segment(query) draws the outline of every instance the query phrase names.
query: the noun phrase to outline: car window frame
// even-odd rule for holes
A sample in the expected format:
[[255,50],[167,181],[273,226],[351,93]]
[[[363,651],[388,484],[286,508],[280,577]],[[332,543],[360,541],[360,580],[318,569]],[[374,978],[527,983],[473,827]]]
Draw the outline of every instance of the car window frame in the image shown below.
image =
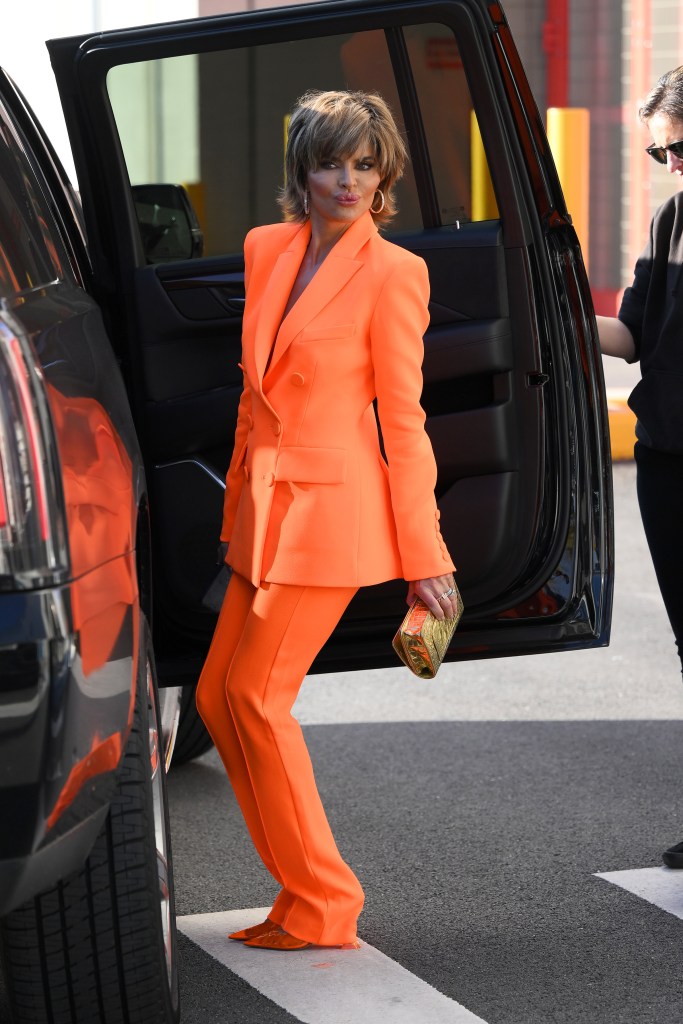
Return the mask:
[[[479,8],[461,0],[456,4],[413,3],[359,10],[356,3],[317,4],[295,9],[273,9],[201,19],[191,24],[179,22],[134,31],[107,32],[107,46],[90,46],[97,41],[85,35],[75,69],[80,81],[78,120],[77,132],[97,140],[95,147],[74,144],[74,155],[82,184],[83,206],[95,275],[112,290],[119,270],[146,265],[131,192],[126,163],[106,85],[107,72],[113,67],[135,60],[143,61],[215,51],[226,52],[252,46],[339,34],[349,30],[349,15],[353,9],[353,30],[385,30],[408,137],[425,230],[441,226],[438,203],[415,85],[404,42],[397,41],[402,26],[435,22],[451,29],[461,49],[465,73],[475,109],[482,110],[481,127],[486,151],[500,153],[500,159],[488,162],[504,225],[505,244],[517,245],[529,237],[513,195],[518,185],[509,180],[514,161],[503,157],[509,146],[499,112],[492,109],[486,90],[477,88],[480,77],[487,74],[485,63],[494,57],[483,53],[473,19],[483,15]],[[115,243],[118,268],[111,266],[108,246],[100,242],[101,227]],[[47,41],[54,63],[58,61],[60,40]],[[85,162],[83,175],[79,168]]]

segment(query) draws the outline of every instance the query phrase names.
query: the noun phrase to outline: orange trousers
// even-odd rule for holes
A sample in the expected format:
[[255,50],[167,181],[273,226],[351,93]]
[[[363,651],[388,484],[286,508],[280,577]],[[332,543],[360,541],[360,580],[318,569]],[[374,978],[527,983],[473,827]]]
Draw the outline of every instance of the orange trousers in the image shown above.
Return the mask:
[[334,628],[355,592],[355,588],[311,587],[270,584],[257,588],[238,574],[233,573],[218,621],[212,644],[197,687],[197,707],[224,764],[253,841],[262,861],[282,888],[268,916],[295,937],[324,946],[352,942],[356,935],[356,922],[365,898],[359,882],[339,854],[318,793],[311,763],[300,726],[290,713],[307,670]]

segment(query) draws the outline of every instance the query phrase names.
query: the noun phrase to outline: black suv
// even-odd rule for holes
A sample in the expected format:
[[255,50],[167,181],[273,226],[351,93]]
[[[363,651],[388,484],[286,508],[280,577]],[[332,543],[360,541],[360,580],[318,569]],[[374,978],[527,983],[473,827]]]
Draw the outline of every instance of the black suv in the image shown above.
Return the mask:
[[[209,746],[193,705],[193,687],[216,620],[202,599],[214,576],[223,487],[240,390],[240,326],[244,302],[242,240],[251,225],[277,220],[286,117],[297,97],[309,88],[378,89],[390,103],[409,144],[412,169],[400,186],[400,214],[387,235],[426,259],[431,277],[431,324],[426,337],[423,402],[439,468],[438,497],[444,538],[455,557],[466,613],[447,658],[452,660],[602,645],[608,642],[612,589],[612,506],[606,405],[592,304],[579,248],[541,124],[500,5],[489,0],[350,0],[154,26],[48,43],[77,165],[83,214],[46,137],[12,82],[0,77],[0,807],[0,950],[16,1021],[168,1023],[179,1019],[173,893],[164,775],[182,702],[176,755],[190,758]],[[403,609],[404,585],[397,582],[361,590],[313,668],[315,672],[395,665],[390,640]]]

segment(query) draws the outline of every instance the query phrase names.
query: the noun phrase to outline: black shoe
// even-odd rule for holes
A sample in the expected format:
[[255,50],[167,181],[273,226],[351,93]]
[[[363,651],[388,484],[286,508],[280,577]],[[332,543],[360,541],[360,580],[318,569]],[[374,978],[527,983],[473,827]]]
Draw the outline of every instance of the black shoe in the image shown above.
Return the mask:
[[683,869],[683,841],[667,849],[662,855],[663,862],[667,867],[675,869]]

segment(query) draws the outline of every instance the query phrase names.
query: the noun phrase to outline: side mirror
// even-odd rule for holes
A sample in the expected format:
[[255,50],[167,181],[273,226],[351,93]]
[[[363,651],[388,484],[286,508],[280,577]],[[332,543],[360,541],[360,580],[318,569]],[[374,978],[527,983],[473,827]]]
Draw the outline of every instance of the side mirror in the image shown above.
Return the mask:
[[203,234],[186,190],[182,186],[173,184],[132,185],[132,192],[144,250],[148,263],[153,264],[201,257],[203,251]]

